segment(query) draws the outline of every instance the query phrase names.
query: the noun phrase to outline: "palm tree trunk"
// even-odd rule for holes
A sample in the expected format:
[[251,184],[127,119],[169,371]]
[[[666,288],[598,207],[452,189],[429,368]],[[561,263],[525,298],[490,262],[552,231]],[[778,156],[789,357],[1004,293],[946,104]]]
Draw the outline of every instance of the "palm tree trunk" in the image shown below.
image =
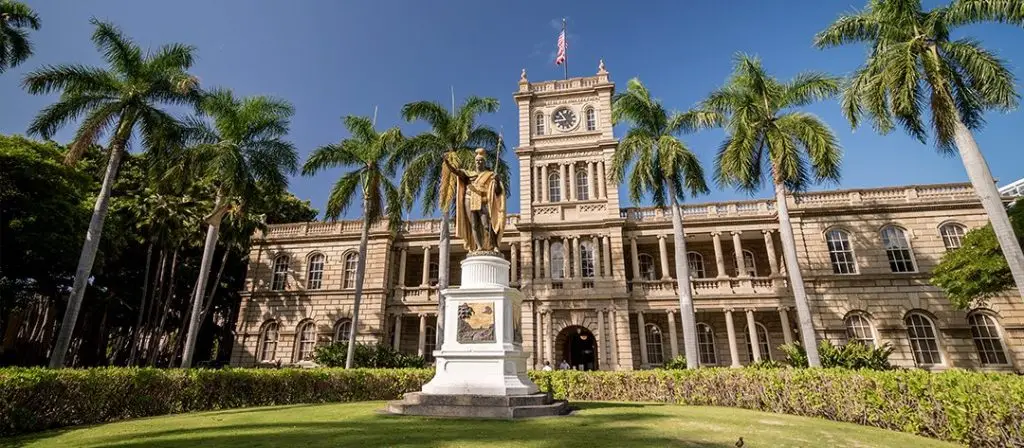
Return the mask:
[[821,367],[815,332],[813,325],[803,278],[796,254],[797,249],[786,200],[786,189],[783,183],[775,182],[776,205],[779,221],[780,233],[787,273],[789,277],[789,284],[794,296],[798,317],[801,338],[806,351],[809,367]]
[[989,167],[974,138],[972,133],[957,116],[954,138],[969,179],[987,214],[1015,282],[1019,296],[1024,300],[1024,254],[1009,220],[1006,209],[996,186]]
[[448,207],[441,207],[442,211],[441,216],[441,225],[439,241],[439,260],[438,265],[439,269],[438,288],[438,308],[435,329],[435,345],[438,349],[442,348],[444,331],[444,313],[446,302],[444,295],[440,293],[450,287],[450,280],[450,247],[451,237],[449,228],[451,218]]
[[142,301],[139,309],[138,316],[135,327],[132,332],[131,343],[131,348],[128,361],[129,366],[134,365],[134,361],[137,354],[137,345],[140,338],[141,331],[145,313],[148,303],[149,298],[148,293],[150,270],[154,245],[151,240],[147,249],[145,272],[143,282]]
[[[353,306],[352,322],[348,339],[348,344],[345,365],[346,370],[353,368],[355,349],[355,342],[359,324],[359,312],[362,296],[365,272],[369,230],[372,223],[364,215],[359,248],[359,254],[357,264],[357,270],[355,284],[355,292]],[[369,202],[366,198],[366,193],[364,190],[363,211],[369,210]]]
[[212,263],[219,231],[219,227],[223,214],[221,210],[223,206],[222,194],[218,192],[213,212],[207,219],[208,226],[202,261],[192,304],[192,310],[183,354],[181,368],[187,368],[191,367],[197,335],[201,324],[200,319],[202,312],[204,292]]
[[150,342],[149,364],[155,367],[160,351],[161,341],[172,301],[174,297],[176,289],[175,279],[179,249],[176,248],[173,254],[172,259],[167,287],[167,292],[163,302],[163,306],[158,325],[156,329],[152,334],[152,338]]
[[108,163],[83,245],[67,307],[62,322],[60,331],[50,358],[49,368],[62,368],[73,334],[84,296],[98,249],[113,187],[124,151],[124,146],[132,126],[132,121],[122,115],[117,134],[111,145]]
[[[671,206],[676,269],[680,308],[680,316],[684,341],[684,351],[688,369],[694,369],[700,366],[697,345],[695,314],[692,297],[692,291],[682,217],[674,186],[670,184]],[[639,331],[646,331],[642,327]]]

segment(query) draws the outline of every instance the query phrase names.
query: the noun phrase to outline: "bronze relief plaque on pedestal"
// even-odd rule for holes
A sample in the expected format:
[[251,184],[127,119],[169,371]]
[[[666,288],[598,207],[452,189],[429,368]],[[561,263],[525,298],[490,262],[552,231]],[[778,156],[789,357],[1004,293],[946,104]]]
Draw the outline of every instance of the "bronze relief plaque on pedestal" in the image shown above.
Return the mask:
[[493,301],[485,302],[467,302],[460,305],[458,309],[458,324],[457,341],[460,343],[490,343],[495,342],[495,310]]

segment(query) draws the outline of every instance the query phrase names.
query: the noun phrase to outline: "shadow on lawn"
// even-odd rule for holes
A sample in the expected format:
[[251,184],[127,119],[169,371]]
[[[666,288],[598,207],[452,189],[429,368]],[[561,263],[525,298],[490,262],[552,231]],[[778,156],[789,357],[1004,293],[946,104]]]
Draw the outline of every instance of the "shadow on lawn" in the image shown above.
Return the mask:
[[[360,414],[326,422],[321,415],[315,422],[231,424],[209,428],[185,428],[112,435],[108,438],[89,440],[101,446],[116,445],[155,448],[193,446],[214,447],[293,446],[305,448],[323,447],[399,447],[457,445],[471,446],[486,443],[516,446],[529,442],[535,446],[556,448],[579,447],[682,446],[700,448],[727,448],[733,444],[709,443],[657,435],[656,427],[681,424],[670,416],[645,413],[639,414],[631,409],[646,406],[626,403],[579,403],[581,409],[603,409],[602,413],[596,415],[557,417],[518,421],[435,419],[377,414]],[[267,408],[215,412],[207,415],[228,417],[232,413],[276,412],[281,408]],[[612,408],[622,409],[616,413]]]

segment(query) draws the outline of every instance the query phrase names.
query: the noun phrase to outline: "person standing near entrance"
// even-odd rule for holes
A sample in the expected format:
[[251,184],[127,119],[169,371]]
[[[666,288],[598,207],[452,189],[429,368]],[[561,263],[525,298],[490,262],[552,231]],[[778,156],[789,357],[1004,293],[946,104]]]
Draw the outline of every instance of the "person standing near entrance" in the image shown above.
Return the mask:
[[553,369],[551,365],[550,366],[550,361],[545,360],[544,363],[544,367],[543,365],[542,371],[552,371]]
[[570,368],[570,366],[568,362],[564,359],[563,359],[559,366],[559,370],[569,370]]

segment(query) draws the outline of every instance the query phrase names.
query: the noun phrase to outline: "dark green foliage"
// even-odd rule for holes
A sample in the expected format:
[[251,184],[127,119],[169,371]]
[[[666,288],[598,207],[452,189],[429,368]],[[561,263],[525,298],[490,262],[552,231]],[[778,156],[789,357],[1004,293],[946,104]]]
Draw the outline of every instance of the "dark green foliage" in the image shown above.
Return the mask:
[[683,370],[687,368],[685,355],[679,355],[674,358],[664,363],[663,369],[672,370]]
[[[826,340],[822,340],[819,344],[818,350],[823,368],[835,368],[881,370],[888,370],[893,369],[888,359],[894,349],[887,343],[879,347],[870,347],[859,342],[850,342],[844,345],[837,346]],[[808,364],[805,348],[797,344],[786,344],[778,348],[786,354],[786,364],[800,368],[806,368]]]
[[[355,348],[353,368],[426,368],[426,360],[420,356],[401,353],[388,344],[378,344],[374,345],[362,344],[357,344]],[[314,357],[315,363],[325,367],[344,367],[345,359],[348,344],[344,342],[316,346]]]
[[37,13],[22,2],[10,0],[0,0],[0,73],[3,73],[6,69],[15,67],[32,55],[33,51],[33,46],[29,38],[28,29],[37,30],[41,27],[41,22]]
[[[964,237],[960,248],[946,252],[939,263],[932,272],[931,283],[943,289],[950,302],[957,308],[963,310],[985,305],[985,300],[1014,287],[1012,275],[991,225],[970,230]],[[1019,201],[1007,211],[1019,244],[1024,245],[1024,201]]]
[[777,369],[786,368],[787,366],[781,362],[769,359],[762,359],[762,360],[748,365],[745,367],[755,369]]

